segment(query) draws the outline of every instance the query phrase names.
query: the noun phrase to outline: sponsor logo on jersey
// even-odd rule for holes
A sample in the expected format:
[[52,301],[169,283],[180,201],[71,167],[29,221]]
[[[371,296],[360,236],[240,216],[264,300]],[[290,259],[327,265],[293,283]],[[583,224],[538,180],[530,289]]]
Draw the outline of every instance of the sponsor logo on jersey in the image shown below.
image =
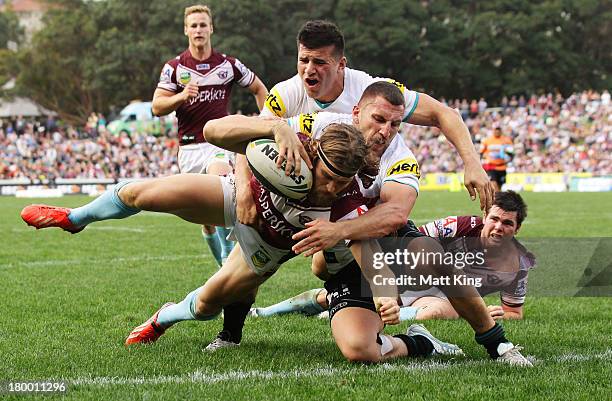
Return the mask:
[[300,131],[310,137],[312,135],[313,129],[314,118],[314,114],[301,114],[299,118],[299,126]]
[[314,220],[310,217],[306,215],[302,214],[300,214],[298,219],[300,224],[303,226],[306,226],[306,224]]
[[221,79],[226,79],[228,76],[228,71],[226,70],[221,70],[217,72],[218,77]]
[[361,205],[356,209],[357,211],[357,215],[360,216],[366,213],[368,210],[367,206],[363,205]]
[[419,166],[417,162],[414,158],[406,158],[395,163],[388,169],[386,173],[386,178],[394,175],[407,174],[412,174],[419,178],[420,178],[420,171]]
[[442,237],[449,237],[453,236],[456,232],[457,228],[457,217],[455,216],[449,216],[443,220],[441,231]]
[[163,69],[160,76],[160,81],[165,82],[171,82],[172,78],[173,69],[171,65],[166,64]]
[[401,93],[403,94],[405,90],[405,86],[400,82],[396,81],[392,79],[388,79],[388,83],[389,82],[393,84],[400,89]]
[[179,78],[179,82],[184,85],[188,84],[190,82],[191,78],[191,73],[187,71],[183,71],[182,73],[181,71]]
[[475,228],[477,224],[476,219],[475,215],[474,217],[473,215],[470,220],[470,224],[471,228]]
[[205,70],[209,70],[210,68],[210,64],[205,63],[203,64],[197,64],[196,66],[196,70],[200,71]]
[[208,90],[203,90],[199,92],[197,96],[189,100],[189,104],[192,105],[196,102],[212,102],[226,99],[225,98],[226,93],[225,89],[206,89]]
[[282,100],[276,89],[273,89],[269,94],[266,100],[265,105],[271,112],[280,117],[284,116],[286,112],[286,109]]
[[214,158],[221,158],[221,159],[225,158],[226,154],[223,152],[219,152],[214,155]]
[[493,286],[495,286],[502,282],[502,281],[497,275],[491,274],[487,274],[487,283]]
[[265,252],[261,249],[260,249],[255,252],[255,253],[251,255],[251,260],[253,264],[256,268],[263,268],[267,263],[271,261],[271,257]]
[[246,66],[237,59],[235,59],[235,65],[242,75],[244,76],[248,75],[250,71],[249,70]]

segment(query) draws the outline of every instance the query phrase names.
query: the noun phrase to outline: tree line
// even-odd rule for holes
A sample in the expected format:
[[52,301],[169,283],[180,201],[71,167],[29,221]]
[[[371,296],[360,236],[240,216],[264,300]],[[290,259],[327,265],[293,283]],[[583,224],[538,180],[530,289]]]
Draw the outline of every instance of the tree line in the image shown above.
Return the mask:
[[[505,95],[558,91],[565,95],[586,88],[602,89],[612,87],[612,8],[609,0],[492,0],[485,2],[461,0],[326,0],[315,2],[304,0],[212,0],[205,2],[212,8],[215,28],[213,48],[237,57],[259,75],[268,87],[295,74],[296,52],[295,36],[300,26],[309,19],[326,19],[336,22],[345,35],[348,65],[376,75],[394,78],[411,88],[446,98],[485,98],[494,101]],[[163,63],[185,49],[188,41],[183,33],[183,9],[195,1],[175,0],[109,0],[103,1],[49,0],[53,5],[44,17],[44,28],[33,36],[31,43],[21,43],[17,50],[9,50],[6,43],[23,39],[12,13],[0,13],[0,83],[12,76],[17,78],[17,93],[29,96],[67,121],[81,123],[93,111],[107,112],[112,107],[119,107],[134,99],[151,99]],[[255,105],[245,91],[235,91],[232,107],[247,112],[255,111]]]

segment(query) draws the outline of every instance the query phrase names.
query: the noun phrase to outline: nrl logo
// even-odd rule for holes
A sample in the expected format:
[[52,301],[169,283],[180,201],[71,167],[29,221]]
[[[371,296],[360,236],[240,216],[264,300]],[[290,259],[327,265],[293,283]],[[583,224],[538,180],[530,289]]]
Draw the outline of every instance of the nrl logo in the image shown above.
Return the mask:
[[304,226],[306,226],[306,224],[314,220],[308,216],[304,215],[300,215],[299,218],[299,223]]

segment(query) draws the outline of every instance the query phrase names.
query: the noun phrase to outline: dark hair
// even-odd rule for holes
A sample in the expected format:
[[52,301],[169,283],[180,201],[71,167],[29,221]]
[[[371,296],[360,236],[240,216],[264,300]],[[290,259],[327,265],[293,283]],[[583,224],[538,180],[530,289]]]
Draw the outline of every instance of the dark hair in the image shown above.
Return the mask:
[[378,96],[382,97],[391,104],[397,106],[405,106],[405,100],[403,95],[401,91],[396,84],[388,81],[378,81],[369,85],[364,91],[359,101],[360,105],[364,100],[374,98]]
[[517,223],[519,227],[527,216],[527,206],[520,195],[514,191],[508,190],[509,191],[498,192],[495,194],[495,198],[493,204],[494,205],[507,212],[517,212]]
[[333,45],[335,50],[333,55],[340,57],[344,55],[344,39],[343,35],[337,26],[331,22],[322,20],[314,20],[312,21],[307,21],[298,32],[297,39],[298,46],[300,44],[309,49],[316,49],[328,46]]

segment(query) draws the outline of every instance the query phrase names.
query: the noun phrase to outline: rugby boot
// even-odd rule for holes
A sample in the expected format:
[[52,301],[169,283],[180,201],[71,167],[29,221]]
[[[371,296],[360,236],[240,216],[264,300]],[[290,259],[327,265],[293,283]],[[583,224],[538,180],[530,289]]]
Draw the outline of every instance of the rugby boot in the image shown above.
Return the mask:
[[520,352],[523,348],[517,345],[516,346],[509,342],[499,344],[497,351],[500,356],[495,360],[502,363],[506,363],[510,365],[522,367],[533,367],[533,364],[526,358]]
[[209,344],[203,350],[209,352],[214,352],[220,349],[225,348],[236,347],[241,344],[231,341],[231,336],[229,332],[224,330],[219,332],[216,338]]
[[70,213],[71,209],[44,205],[31,205],[24,208],[21,212],[22,219],[29,225],[39,229],[51,227],[58,227],[73,234],[75,234],[83,230],[85,226],[81,227],[77,227],[69,220],[68,216]]
[[125,345],[128,346],[134,344],[144,344],[154,342],[165,332],[165,328],[163,328],[157,324],[157,319],[160,311],[169,306],[175,304],[171,302],[168,302],[161,307],[154,315],[142,324],[133,329],[125,341]]
[[464,354],[460,347],[454,344],[444,342],[440,340],[435,337],[421,324],[413,324],[407,329],[406,335],[411,336],[415,336],[419,335],[424,337],[430,341],[433,347],[432,355],[448,355],[455,356],[464,355]]

